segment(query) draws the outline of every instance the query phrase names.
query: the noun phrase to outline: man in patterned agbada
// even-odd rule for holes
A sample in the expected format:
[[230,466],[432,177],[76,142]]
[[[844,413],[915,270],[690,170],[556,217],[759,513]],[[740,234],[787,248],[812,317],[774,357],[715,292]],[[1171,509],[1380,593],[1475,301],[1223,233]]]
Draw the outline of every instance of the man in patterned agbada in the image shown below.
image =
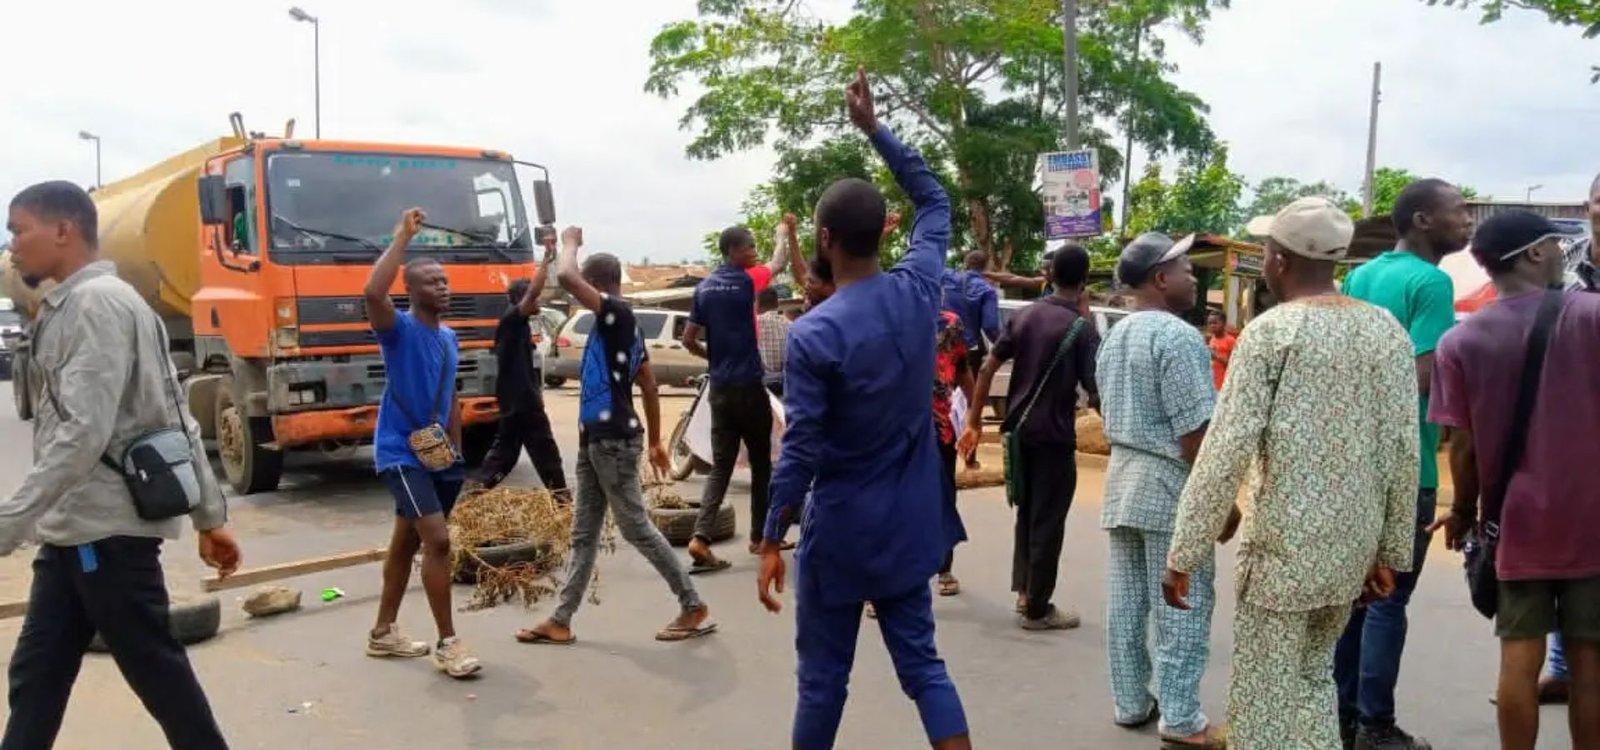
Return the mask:
[[1241,482],[1248,476],[1237,571],[1234,651],[1229,696],[1230,746],[1239,750],[1338,750],[1341,746],[1332,669],[1334,649],[1355,600],[1383,598],[1393,591],[1395,574],[1411,567],[1418,451],[1417,388],[1410,341],[1393,317],[1378,307],[1340,295],[1334,281],[1335,263],[1345,257],[1354,228],[1349,217],[1324,198],[1296,200],[1273,218],[1252,222],[1251,233],[1265,238],[1264,278],[1281,303],[1249,324],[1241,335],[1210,427],[1180,501],[1163,587],[1169,605],[1187,609],[1191,578],[1213,559],[1213,544],[1227,523]]

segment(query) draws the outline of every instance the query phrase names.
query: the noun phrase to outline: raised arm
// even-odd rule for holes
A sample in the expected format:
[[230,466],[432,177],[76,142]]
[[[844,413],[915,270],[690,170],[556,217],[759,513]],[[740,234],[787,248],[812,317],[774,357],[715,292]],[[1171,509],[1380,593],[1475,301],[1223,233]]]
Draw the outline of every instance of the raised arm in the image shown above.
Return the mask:
[[557,261],[557,251],[554,237],[545,246],[543,259],[536,269],[528,289],[517,304],[518,313],[526,317],[538,313],[540,309],[539,299],[547,282],[550,268]]
[[915,150],[902,143],[877,121],[872,94],[863,67],[846,92],[847,106],[851,121],[866,134],[895,177],[896,181],[912,202],[915,212],[912,223],[908,252],[899,265],[923,278],[928,283],[936,285],[943,268],[951,234],[951,210],[948,194],[922,156]]
[[603,295],[583,278],[577,258],[578,252],[583,243],[583,234],[581,228],[573,226],[565,229],[561,235],[562,247],[559,260],[558,282],[579,304],[598,314],[603,302]]
[[786,242],[789,250],[790,270],[796,290],[803,294],[806,284],[807,276],[806,259],[800,249],[797,232],[798,217],[791,213],[786,213],[779,230],[784,242]]
[[791,240],[792,228],[789,224],[790,220],[794,218],[792,214],[786,214],[783,221],[779,224],[775,232],[774,252],[766,265],[769,277],[775,277],[783,271],[790,265],[791,257],[798,254],[794,252],[797,243]]
[[421,208],[411,208],[404,211],[394,230],[394,238],[388,247],[380,256],[370,273],[364,289],[364,298],[367,315],[371,328],[379,334],[392,330],[395,324],[396,312],[390,296],[390,291],[403,265],[406,247],[421,229],[426,217]]

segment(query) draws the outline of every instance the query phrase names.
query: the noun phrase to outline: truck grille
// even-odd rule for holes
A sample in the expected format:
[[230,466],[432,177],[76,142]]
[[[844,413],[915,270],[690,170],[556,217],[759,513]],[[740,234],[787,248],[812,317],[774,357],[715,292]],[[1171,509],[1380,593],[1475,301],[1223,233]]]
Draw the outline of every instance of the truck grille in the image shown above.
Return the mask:
[[[375,334],[369,329],[322,331],[307,331],[302,329],[299,334],[299,343],[302,348],[319,347],[373,345],[377,344]],[[451,326],[460,341],[485,341],[493,339],[496,326]]]
[[[367,318],[362,297],[301,297],[298,302],[298,318],[301,326],[307,325],[366,322]],[[504,293],[489,294],[457,294],[451,296],[445,318],[458,320],[498,320],[511,305]],[[395,296],[391,299],[397,310],[408,310],[410,300],[405,296]]]

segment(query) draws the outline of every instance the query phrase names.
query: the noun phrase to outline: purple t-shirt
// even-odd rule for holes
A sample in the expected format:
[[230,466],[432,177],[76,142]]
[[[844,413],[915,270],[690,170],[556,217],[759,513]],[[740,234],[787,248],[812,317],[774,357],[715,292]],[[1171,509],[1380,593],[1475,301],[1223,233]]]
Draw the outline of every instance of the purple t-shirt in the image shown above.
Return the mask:
[[[1497,571],[1504,580],[1575,579],[1600,575],[1600,544],[1594,544],[1594,530],[1600,527],[1600,495],[1590,471],[1600,464],[1600,294],[1569,292],[1550,338],[1522,464],[1511,480],[1502,512]],[[1526,340],[1543,293],[1531,293],[1503,299],[1474,314],[1446,334],[1437,347],[1429,419],[1437,424],[1471,431],[1480,484],[1486,492],[1501,469],[1502,456],[1526,351]]]

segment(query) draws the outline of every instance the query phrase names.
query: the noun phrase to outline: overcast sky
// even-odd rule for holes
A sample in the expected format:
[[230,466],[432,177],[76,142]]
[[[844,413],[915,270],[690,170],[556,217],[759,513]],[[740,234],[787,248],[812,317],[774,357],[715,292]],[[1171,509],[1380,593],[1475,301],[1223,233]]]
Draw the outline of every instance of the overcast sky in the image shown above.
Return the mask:
[[[757,151],[706,164],[682,158],[687,137],[676,125],[686,101],[662,101],[643,92],[649,38],[663,23],[692,15],[694,0],[302,0],[322,21],[322,123],[324,137],[490,147],[552,167],[561,223],[582,223],[591,247],[660,262],[699,257],[702,235],[736,219],[740,200],[769,173],[771,153]],[[1501,197],[1520,197],[1528,185],[1544,184],[1536,198],[1579,200],[1600,163],[1591,145],[1600,117],[1600,88],[1588,84],[1588,65],[1600,62],[1600,44],[1526,14],[1511,14],[1498,26],[1479,27],[1475,15],[1427,6],[1416,0],[1234,0],[1232,9],[1216,14],[1203,47],[1171,43],[1181,83],[1212,104],[1211,124],[1232,147],[1233,167],[1253,180],[1278,173],[1357,189],[1364,157],[1368,90],[1373,60],[1386,64],[1378,162],[1463,182]],[[61,177],[89,184],[94,180],[93,147],[76,136],[85,129],[102,136],[107,182],[227,131],[226,114],[242,111],[248,128],[276,133],[294,116],[302,136],[313,130],[312,27],[288,18],[289,0],[156,0],[140,3],[99,0],[56,0],[50,3],[0,2],[5,93],[0,109],[0,196],[36,181]]]

